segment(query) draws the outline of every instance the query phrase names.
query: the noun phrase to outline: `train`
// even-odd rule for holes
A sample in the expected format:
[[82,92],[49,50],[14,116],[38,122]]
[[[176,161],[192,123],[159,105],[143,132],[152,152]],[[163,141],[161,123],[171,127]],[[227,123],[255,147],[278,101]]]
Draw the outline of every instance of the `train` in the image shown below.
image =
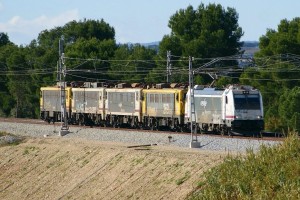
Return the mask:
[[[113,84],[94,83],[86,82],[82,84],[66,84],[65,90],[66,110],[67,119],[69,124],[73,124],[91,126],[116,127],[123,127],[154,130],[191,131],[191,124],[198,133],[202,133],[211,132],[221,134],[237,134],[260,133],[264,128],[263,105],[262,96],[259,90],[247,85],[229,85],[223,88],[215,88],[196,85],[191,89],[185,84],[170,84],[164,83],[148,85],[142,84],[129,84],[125,83]],[[40,87],[40,115],[41,119],[50,123],[59,122],[63,120],[61,109],[61,84],[53,86]]]

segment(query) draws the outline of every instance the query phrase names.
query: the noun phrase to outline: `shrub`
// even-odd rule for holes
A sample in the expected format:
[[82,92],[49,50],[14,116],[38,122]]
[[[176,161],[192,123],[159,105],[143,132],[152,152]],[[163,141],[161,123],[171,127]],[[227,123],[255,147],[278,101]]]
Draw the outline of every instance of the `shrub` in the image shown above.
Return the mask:
[[190,199],[300,199],[300,144],[299,139],[296,133],[292,133],[286,138],[284,142],[279,145],[271,147],[267,146],[262,146],[258,152],[254,154],[253,150],[248,150],[246,156],[228,156],[222,164],[212,169],[205,174],[205,181],[200,182],[197,188],[191,196]]

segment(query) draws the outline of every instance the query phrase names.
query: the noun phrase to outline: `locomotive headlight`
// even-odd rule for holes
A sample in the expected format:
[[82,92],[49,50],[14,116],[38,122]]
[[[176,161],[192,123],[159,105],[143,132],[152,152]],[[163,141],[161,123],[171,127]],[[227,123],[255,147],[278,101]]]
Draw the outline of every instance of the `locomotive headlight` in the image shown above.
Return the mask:
[[257,117],[258,119],[262,119],[262,116],[258,115]]
[[237,115],[236,114],[235,119],[239,119],[241,117]]

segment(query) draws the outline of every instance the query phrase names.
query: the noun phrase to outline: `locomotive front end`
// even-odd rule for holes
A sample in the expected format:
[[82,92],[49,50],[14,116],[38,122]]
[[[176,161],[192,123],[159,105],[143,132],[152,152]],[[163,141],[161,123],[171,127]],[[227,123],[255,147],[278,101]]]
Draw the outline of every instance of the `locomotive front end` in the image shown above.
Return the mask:
[[256,89],[250,86],[230,86],[225,92],[226,96],[225,97],[226,105],[225,103],[226,111],[226,122],[229,127],[231,132],[245,135],[246,134],[252,134],[256,133],[257,134],[261,132],[264,128],[263,109],[263,105],[261,93]]
[[[62,120],[62,116],[61,97],[61,89],[59,85],[57,86],[41,87],[40,90],[40,118],[45,121],[49,122],[58,122]],[[66,87],[65,89],[67,118],[69,118],[71,111],[71,100],[72,96],[71,93],[71,89],[70,87]]]

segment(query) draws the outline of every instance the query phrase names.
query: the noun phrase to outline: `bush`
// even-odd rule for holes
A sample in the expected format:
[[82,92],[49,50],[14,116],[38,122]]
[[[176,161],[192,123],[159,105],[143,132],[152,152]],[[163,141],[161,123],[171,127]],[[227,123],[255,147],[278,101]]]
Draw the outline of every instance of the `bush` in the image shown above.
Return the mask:
[[300,199],[300,145],[299,138],[295,132],[287,137],[285,141],[281,144],[273,147],[263,146],[260,148],[259,152],[255,154],[252,150],[248,150],[246,156],[240,156],[236,157],[228,156],[222,164],[212,169],[205,174],[205,181],[200,183],[198,188],[194,192],[190,198],[191,199]]

